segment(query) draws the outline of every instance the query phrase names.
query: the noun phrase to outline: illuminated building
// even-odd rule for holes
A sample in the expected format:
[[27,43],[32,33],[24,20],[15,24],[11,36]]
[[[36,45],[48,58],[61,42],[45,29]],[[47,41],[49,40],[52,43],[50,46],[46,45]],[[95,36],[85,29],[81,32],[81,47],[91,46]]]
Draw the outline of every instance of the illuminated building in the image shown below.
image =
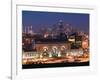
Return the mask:
[[83,42],[82,40],[82,48],[85,49],[89,47],[88,43],[89,45],[88,40],[84,40]]
[[75,36],[70,36],[68,39],[68,41],[74,43],[75,41]]
[[64,40],[52,39],[39,39],[37,40],[36,41],[36,45],[37,53],[41,55],[39,56],[43,55],[41,56],[45,56],[50,57],[48,56],[52,57],[50,56],[55,57],[59,57],[63,56],[64,57],[65,56],[68,49],[70,49],[70,44],[66,42],[68,41]]
[[32,26],[29,26],[28,28],[28,32],[29,34],[33,34]]
[[[82,50],[78,50],[81,49],[88,48],[88,42],[87,42],[81,38],[84,36],[85,37],[83,38],[88,40],[88,35],[85,36],[83,32],[79,32],[79,33],[76,31],[77,32],[73,31],[72,32],[72,27],[66,27],[68,28],[64,27],[63,21],[61,19],[55,28],[54,26],[54,29],[50,28],[43,28],[42,30],[42,27],[40,33],[34,33],[34,36],[33,34],[32,36],[33,32],[32,26],[28,27],[28,33],[23,34],[23,51],[26,52],[35,52],[35,54],[38,54],[40,58],[45,57],[65,57],[67,53],[71,54],[72,55],[76,55],[77,53],[82,54],[83,54]],[[69,24],[65,25],[68,26],[69,26]]]

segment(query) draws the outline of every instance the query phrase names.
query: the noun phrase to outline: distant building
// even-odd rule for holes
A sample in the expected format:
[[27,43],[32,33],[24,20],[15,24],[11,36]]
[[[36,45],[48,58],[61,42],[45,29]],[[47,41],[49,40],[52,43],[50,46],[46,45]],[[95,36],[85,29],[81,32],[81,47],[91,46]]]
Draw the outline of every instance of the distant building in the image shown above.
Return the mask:
[[72,43],[71,44],[71,49],[77,49],[82,48],[82,36],[78,36],[78,34],[76,33],[71,34],[68,38],[68,42]]
[[82,47],[83,49],[87,49],[89,46],[89,41],[88,40],[84,40],[83,42],[82,40]]
[[[82,50],[86,48],[88,48],[88,42],[89,44],[88,40],[89,38],[88,34],[84,34],[84,32],[82,32],[76,31],[71,28],[69,24],[65,25],[68,27],[65,27],[62,20],[60,20],[59,23],[52,28],[44,28],[40,29],[40,33],[34,33],[33,30],[32,26],[29,26],[27,32],[25,29],[25,31],[22,35],[23,39],[22,40],[22,47],[24,52],[26,52],[25,55],[28,54],[38,54],[40,58],[41,57],[65,57],[67,53],[69,53],[73,55],[76,55],[77,53],[77,52],[81,54],[83,54]],[[85,41],[86,40],[88,41]],[[28,52],[30,53],[27,53]]]
[[33,31],[32,26],[29,26],[28,28],[28,32],[29,34],[33,34]]
[[39,39],[34,42],[36,42],[36,46],[35,44],[37,51],[37,53],[39,53],[41,57],[42,54],[43,58],[45,56],[49,56],[49,57],[53,56],[58,57],[62,56],[66,56],[66,53],[69,48],[70,50],[70,44],[66,42],[68,41],[66,40],[52,39]]

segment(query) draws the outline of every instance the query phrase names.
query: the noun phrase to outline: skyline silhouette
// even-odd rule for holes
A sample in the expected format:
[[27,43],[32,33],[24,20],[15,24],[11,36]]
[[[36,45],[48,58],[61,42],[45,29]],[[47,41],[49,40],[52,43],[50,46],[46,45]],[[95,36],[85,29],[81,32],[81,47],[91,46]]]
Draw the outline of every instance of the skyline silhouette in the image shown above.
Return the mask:
[[88,32],[89,32],[89,14],[77,13],[68,13],[54,12],[46,12],[40,11],[42,12],[38,11],[22,11],[22,26],[25,27],[32,26],[35,32],[36,31],[40,28],[43,27],[52,27],[50,28],[55,27],[53,26],[59,22],[59,20],[62,20],[64,24],[71,24],[73,28],[76,28],[83,31]]

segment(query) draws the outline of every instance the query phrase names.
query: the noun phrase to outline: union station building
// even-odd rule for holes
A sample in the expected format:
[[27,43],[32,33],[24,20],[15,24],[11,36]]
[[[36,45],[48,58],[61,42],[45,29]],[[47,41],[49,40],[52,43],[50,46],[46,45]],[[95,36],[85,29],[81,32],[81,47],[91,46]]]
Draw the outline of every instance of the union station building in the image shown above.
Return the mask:
[[66,42],[68,41],[64,40],[52,39],[38,39],[40,40],[36,40],[35,45],[38,55],[39,53],[41,58],[41,54],[44,58],[44,56],[49,56],[50,57],[54,56],[54,57],[58,56],[58,57],[62,56],[62,57],[66,56],[67,50],[69,50],[71,46],[69,45],[71,44]]

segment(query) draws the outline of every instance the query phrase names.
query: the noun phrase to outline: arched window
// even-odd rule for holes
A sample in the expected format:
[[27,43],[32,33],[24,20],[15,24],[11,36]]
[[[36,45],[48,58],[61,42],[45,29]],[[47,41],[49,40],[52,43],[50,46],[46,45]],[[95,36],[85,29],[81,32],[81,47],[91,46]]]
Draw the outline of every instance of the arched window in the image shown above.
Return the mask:
[[46,45],[44,48],[43,46],[43,51],[42,56],[44,57],[48,57],[49,56],[48,47]]
[[55,46],[53,46],[52,49],[52,57],[58,57],[58,52],[59,54],[58,50],[59,49]]
[[44,46],[46,47],[43,47],[43,51],[48,51],[48,47]]
[[66,47],[65,46],[61,46],[61,54],[63,57],[66,56],[67,51],[66,53]]
[[57,51],[59,49],[55,46],[53,46],[52,49],[53,53],[57,54]]
[[63,51],[67,49],[66,48],[65,46],[61,46],[61,50]]

